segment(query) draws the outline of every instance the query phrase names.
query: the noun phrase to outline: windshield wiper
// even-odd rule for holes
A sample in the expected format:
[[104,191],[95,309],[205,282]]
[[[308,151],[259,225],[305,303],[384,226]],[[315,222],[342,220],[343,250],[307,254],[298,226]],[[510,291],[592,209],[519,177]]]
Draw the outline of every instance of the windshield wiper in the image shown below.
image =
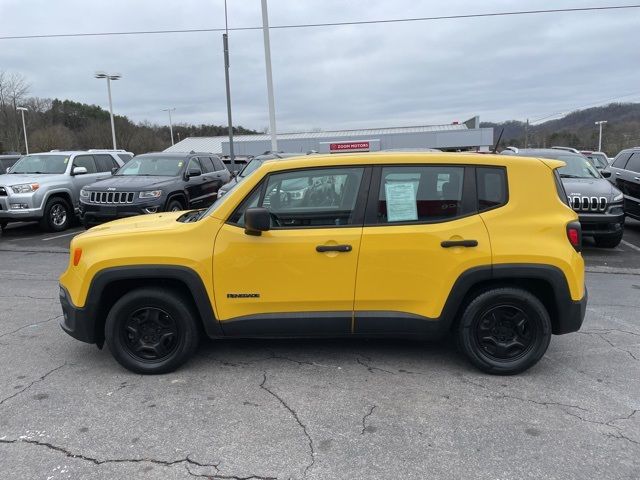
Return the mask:
[[560,174],[560,177],[563,178],[584,178],[579,176],[570,174]]

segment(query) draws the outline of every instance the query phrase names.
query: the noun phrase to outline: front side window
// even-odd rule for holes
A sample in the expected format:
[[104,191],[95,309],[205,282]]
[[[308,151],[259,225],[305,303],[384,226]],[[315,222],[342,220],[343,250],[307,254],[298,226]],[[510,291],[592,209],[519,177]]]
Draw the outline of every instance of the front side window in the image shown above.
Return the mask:
[[61,174],[66,171],[69,161],[69,156],[50,154],[36,154],[23,157],[15,163],[11,169],[10,173],[21,174]]
[[376,216],[378,223],[428,222],[439,221],[454,218],[468,213],[463,206],[463,193],[464,167],[446,166],[391,166],[382,168]]
[[178,176],[183,168],[185,163],[184,157],[147,156],[137,156],[124,165],[116,174],[127,176],[131,175],[146,176]]
[[329,168],[302,170],[272,174],[247,198],[230,218],[229,222],[242,226],[245,208],[260,206],[268,209],[272,218],[272,228],[329,227],[351,225],[355,223],[356,204],[365,168]]
[[84,155],[75,157],[73,163],[74,167],[82,167],[86,168],[88,174],[98,173],[97,172],[96,164],[92,155]]
[[626,166],[626,170],[628,170],[635,173],[640,173],[640,153],[636,152],[630,158]]
[[201,171],[204,173],[210,173],[214,171],[214,166],[212,161],[211,158],[207,157],[199,157],[199,160],[203,170]]
[[203,172],[203,169],[200,162],[198,158],[194,157],[192,158],[191,158],[189,162],[188,169],[189,172],[196,171]]
[[631,152],[622,152],[615,158],[612,164],[613,167],[621,169],[625,169],[627,162],[631,156]]

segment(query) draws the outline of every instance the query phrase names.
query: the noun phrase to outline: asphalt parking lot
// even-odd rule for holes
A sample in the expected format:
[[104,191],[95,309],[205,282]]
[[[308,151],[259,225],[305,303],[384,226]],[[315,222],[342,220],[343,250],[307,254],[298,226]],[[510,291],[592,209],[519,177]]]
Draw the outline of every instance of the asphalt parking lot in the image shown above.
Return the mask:
[[581,332],[553,338],[547,354],[537,366],[516,377],[498,377],[481,374],[464,361],[451,345],[400,341],[205,341],[194,359],[176,373],[151,377],[132,374],[119,367],[107,351],[75,341],[60,330],[57,277],[66,266],[69,241],[80,229],[58,234],[42,234],[34,224],[12,224],[0,237],[0,412],[0,478],[24,479],[95,478],[181,479],[186,478],[262,479],[271,478],[543,479],[640,479],[640,222],[628,221],[623,244],[612,250],[598,249],[586,241],[587,281],[590,296],[586,319]]

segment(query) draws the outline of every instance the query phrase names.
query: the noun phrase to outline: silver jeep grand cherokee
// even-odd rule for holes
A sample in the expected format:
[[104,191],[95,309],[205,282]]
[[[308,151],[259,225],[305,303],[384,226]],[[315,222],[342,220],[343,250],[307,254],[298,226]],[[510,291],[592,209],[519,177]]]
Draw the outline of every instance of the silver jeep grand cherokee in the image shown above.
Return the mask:
[[51,151],[51,152],[31,154],[23,157],[8,169],[7,173],[0,176],[0,227],[4,228],[9,222],[28,221],[39,221],[42,228],[48,231],[61,231],[68,228],[74,215],[78,213],[79,193],[82,187],[110,176],[113,169],[121,167],[123,162],[116,152],[104,151],[100,152],[74,151]]

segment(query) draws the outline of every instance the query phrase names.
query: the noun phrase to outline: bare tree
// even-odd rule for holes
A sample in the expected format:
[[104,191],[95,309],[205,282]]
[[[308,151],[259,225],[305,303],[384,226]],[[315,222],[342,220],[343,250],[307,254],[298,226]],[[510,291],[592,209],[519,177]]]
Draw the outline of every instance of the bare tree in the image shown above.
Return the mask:
[[30,86],[23,75],[18,73],[8,73],[0,70],[0,139],[1,149],[12,151],[20,151],[23,146],[22,135],[21,129],[22,125],[16,108],[22,104],[26,99]]
[[54,149],[67,150],[74,148],[76,141],[75,136],[71,130],[62,125],[53,125],[37,130],[31,135],[30,140],[31,150],[34,152],[46,152]]

